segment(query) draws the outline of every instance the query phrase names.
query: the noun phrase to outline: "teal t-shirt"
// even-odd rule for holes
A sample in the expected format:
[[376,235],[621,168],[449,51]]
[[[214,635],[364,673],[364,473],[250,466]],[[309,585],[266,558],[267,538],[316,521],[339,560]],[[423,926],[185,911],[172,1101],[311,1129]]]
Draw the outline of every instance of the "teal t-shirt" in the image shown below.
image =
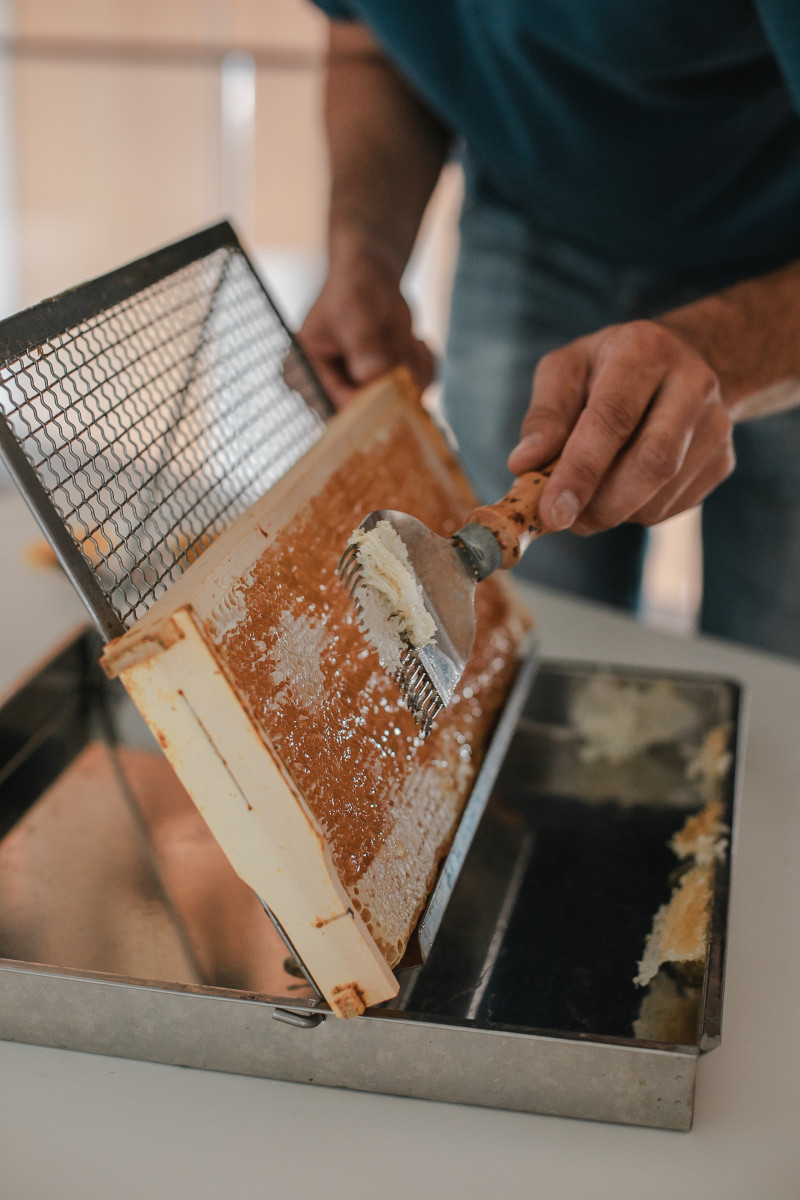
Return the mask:
[[470,184],[528,215],[540,231],[567,240],[616,262],[669,271],[755,271],[800,258],[800,0],[315,0],[331,17],[363,21],[417,92],[462,141]]

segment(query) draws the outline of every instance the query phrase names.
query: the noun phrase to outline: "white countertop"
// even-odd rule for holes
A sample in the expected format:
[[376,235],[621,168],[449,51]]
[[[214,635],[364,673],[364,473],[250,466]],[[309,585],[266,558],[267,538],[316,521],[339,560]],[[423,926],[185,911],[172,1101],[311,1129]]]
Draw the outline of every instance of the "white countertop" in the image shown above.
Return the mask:
[[[545,656],[703,670],[740,679],[748,688],[743,798],[734,866],[722,1045],[699,1063],[694,1130],[674,1133],[331,1090],[0,1042],[0,1194],[4,1200],[119,1200],[231,1196],[347,1197],[374,1194],[388,1200],[424,1192],[448,1200],[483,1200],[498,1195],[553,1200],[718,1200],[797,1200],[800,1195],[800,795],[800,666],[705,639],[679,641],[602,610],[532,590]],[[58,572],[24,564],[24,549],[38,534],[17,498],[0,492],[0,540],[6,565],[0,580],[0,695],[84,618],[82,606]]]

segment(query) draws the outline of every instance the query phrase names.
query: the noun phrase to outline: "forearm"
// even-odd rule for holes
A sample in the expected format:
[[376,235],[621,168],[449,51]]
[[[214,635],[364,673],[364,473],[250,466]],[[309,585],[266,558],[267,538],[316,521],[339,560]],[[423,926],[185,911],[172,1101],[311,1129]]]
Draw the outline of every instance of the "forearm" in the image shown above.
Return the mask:
[[334,23],[331,27],[329,62],[326,85],[325,116],[330,156],[329,273],[321,292],[304,321],[299,335],[333,401],[344,406],[358,388],[396,365],[406,365],[422,389],[431,381],[436,367],[430,349],[414,332],[412,315],[399,285],[426,206],[443,164],[449,138],[440,123],[391,67],[364,27],[356,23]]
[[743,282],[663,315],[658,321],[700,353],[718,376],[724,405],[735,420],[740,421],[777,411],[800,404],[800,262],[764,276]]
[[362,26],[334,23],[331,27],[325,102],[325,122],[330,156],[331,188],[329,223],[329,248],[332,265],[340,257],[348,258],[366,248],[386,256],[399,278],[410,254],[425,209],[441,169],[447,150],[448,136],[443,126],[393,69]]

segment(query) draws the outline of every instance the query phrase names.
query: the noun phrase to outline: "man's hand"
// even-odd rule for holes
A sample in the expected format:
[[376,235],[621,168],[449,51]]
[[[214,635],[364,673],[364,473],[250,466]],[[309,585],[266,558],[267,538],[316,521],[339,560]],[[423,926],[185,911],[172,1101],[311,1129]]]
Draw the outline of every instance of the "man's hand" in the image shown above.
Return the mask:
[[422,389],[433,380],[435,369],[434,357],[426,344],[414,335],[410,310],[400,291],[398,267],[388,252],[377,246],[360,245],[333,259],[328,279],[299,331],[299,339],[310,358],[324,387],[337,407],[345,405],[356,389],[397,365],[407,366]]
[[699,352],[658,322],[644,320],[608,327],[544,356],[536,370],[530,407],[523,423],[521,441],[509,457],[509,469],[518,474],[548,462],[561,452],[561,459],[542,495],[540,514],[550,531],[566,528],[585,536],[629,520],[649,526],[698,504],[731,473],[735,465],[731,418],[723,403],[718,377]]

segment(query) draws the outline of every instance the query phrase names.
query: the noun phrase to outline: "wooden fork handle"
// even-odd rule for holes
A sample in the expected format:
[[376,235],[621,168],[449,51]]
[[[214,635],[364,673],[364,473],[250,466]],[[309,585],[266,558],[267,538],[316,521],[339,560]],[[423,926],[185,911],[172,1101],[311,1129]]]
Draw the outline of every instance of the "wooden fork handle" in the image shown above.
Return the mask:
[[545,532],[539,516],[539,503],[545,484],[560,460],[556,459],[541,470],[525,472],[518,477],[505,497],[491,505],[478,507],[470,513],[467,524],[480,524],[491,532],[500,546],[502,553],[501,568],[506,569],[514,567],[532,541]]

